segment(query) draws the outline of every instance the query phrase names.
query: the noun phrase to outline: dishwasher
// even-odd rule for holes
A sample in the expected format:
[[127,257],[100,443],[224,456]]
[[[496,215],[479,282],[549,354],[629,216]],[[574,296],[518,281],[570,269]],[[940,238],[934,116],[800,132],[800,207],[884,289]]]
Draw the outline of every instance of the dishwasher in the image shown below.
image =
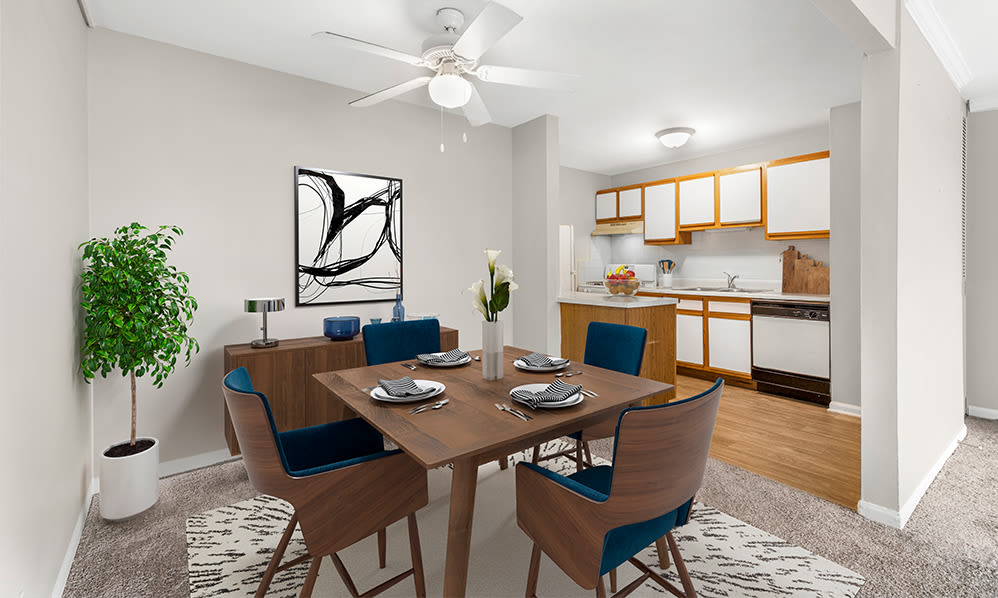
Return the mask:
[[753,301],[751,306],[752,320],[752,377],[760,391],[803,400],[827,406],[830,402],[830,312],[828,304],[801,303],[766,301]]

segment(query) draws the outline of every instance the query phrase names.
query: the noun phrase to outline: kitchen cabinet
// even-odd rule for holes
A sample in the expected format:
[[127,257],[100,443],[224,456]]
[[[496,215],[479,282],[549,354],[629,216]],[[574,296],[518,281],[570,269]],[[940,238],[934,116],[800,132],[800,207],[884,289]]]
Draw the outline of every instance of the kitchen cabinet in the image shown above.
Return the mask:
[[677,342],[676,357],[678,366],[747,381],[751,380],[752,364],[752,339],[751,300],[746,298],[724,298],[683,295],[666,295],[678,299],[676,333]]
[[828,238],[830,226],[830,153],[826,151],[769,162],[766,171],[766,238],[774,240],[810,238]]
[[721,225],[732,224],[742,225],[762,223],[762,167],[755,166],[745,170],[735,169],[718,175],[718,204],[719,208],[718,221]]
[[699,174],[696,178],[680,179],[678,197],[679,207],[679,227],[710,227],[715,225],[715,176],[711,173],[705,176]]
[[689,244],[692,239],[691,233],[678,231],[677,220],[677,183],[673,180],[666,180],[646,184],[644,188],[644,244],[649,245],[660,245]]
[[603,223],[639,220],[643,219],[643,185],[633,185],[625,187],[601,190],[596,193],[596,222]]

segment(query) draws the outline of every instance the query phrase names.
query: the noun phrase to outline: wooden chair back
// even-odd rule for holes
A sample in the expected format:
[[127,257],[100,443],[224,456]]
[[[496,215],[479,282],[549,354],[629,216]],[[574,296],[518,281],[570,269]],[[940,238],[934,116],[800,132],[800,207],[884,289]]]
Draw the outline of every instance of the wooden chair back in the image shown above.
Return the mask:
[[263,493],[284,499],[289,489],[287,472],[285,471],[277,444],[277,431],[267,407],[266,398],[259,392],[239,392],[228,387],[223,380],[222,389],[235,432],[241,448],[244,463],[251,482],[256,489]]

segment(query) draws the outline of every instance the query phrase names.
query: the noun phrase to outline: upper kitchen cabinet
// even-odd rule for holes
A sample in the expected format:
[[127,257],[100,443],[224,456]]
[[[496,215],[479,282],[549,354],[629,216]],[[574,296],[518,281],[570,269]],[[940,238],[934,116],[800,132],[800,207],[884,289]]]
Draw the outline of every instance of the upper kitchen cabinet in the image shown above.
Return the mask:
[[716,221],[715,188],[715,177],[712,172],[680,178],[678,184],[679,220],[680,228],[702,229],[715,226]]
[[718,220],[721,225],[762,225],[762,207],[763,187],[762,166],[756,165],[724,171],[718,175],[718,206],[719,211]]
[[824,151],[770,162],[767,168],[766,213],[766,238],[775,240],[786,239],[828,238],[830,227],[830,152]]
[[643,189],[641,185],[602,190],[596,193],[596,223],[609,223],[621,221],[633,221],[643,219],[644,207]]
[[691,232],[678,232],[677,219],[677,185],[675,180],[665,180],[646,184],[644,188],[644,243],[650,245],[687,244],[691,242]]
[[679,230],[702,230],[728,227],[763,226],[764,181],[762,164],[753,164],[730,169],[678,178]]

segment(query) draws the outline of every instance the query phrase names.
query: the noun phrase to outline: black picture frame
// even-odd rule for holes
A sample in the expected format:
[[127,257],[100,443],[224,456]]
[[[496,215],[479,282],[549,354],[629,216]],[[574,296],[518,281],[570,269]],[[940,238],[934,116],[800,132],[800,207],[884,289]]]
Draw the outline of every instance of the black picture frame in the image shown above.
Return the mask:
[[294,166],[295,206],[295,306],[383,302],[393,301],[403,290],[402,211],[403,186],[400,178]]

